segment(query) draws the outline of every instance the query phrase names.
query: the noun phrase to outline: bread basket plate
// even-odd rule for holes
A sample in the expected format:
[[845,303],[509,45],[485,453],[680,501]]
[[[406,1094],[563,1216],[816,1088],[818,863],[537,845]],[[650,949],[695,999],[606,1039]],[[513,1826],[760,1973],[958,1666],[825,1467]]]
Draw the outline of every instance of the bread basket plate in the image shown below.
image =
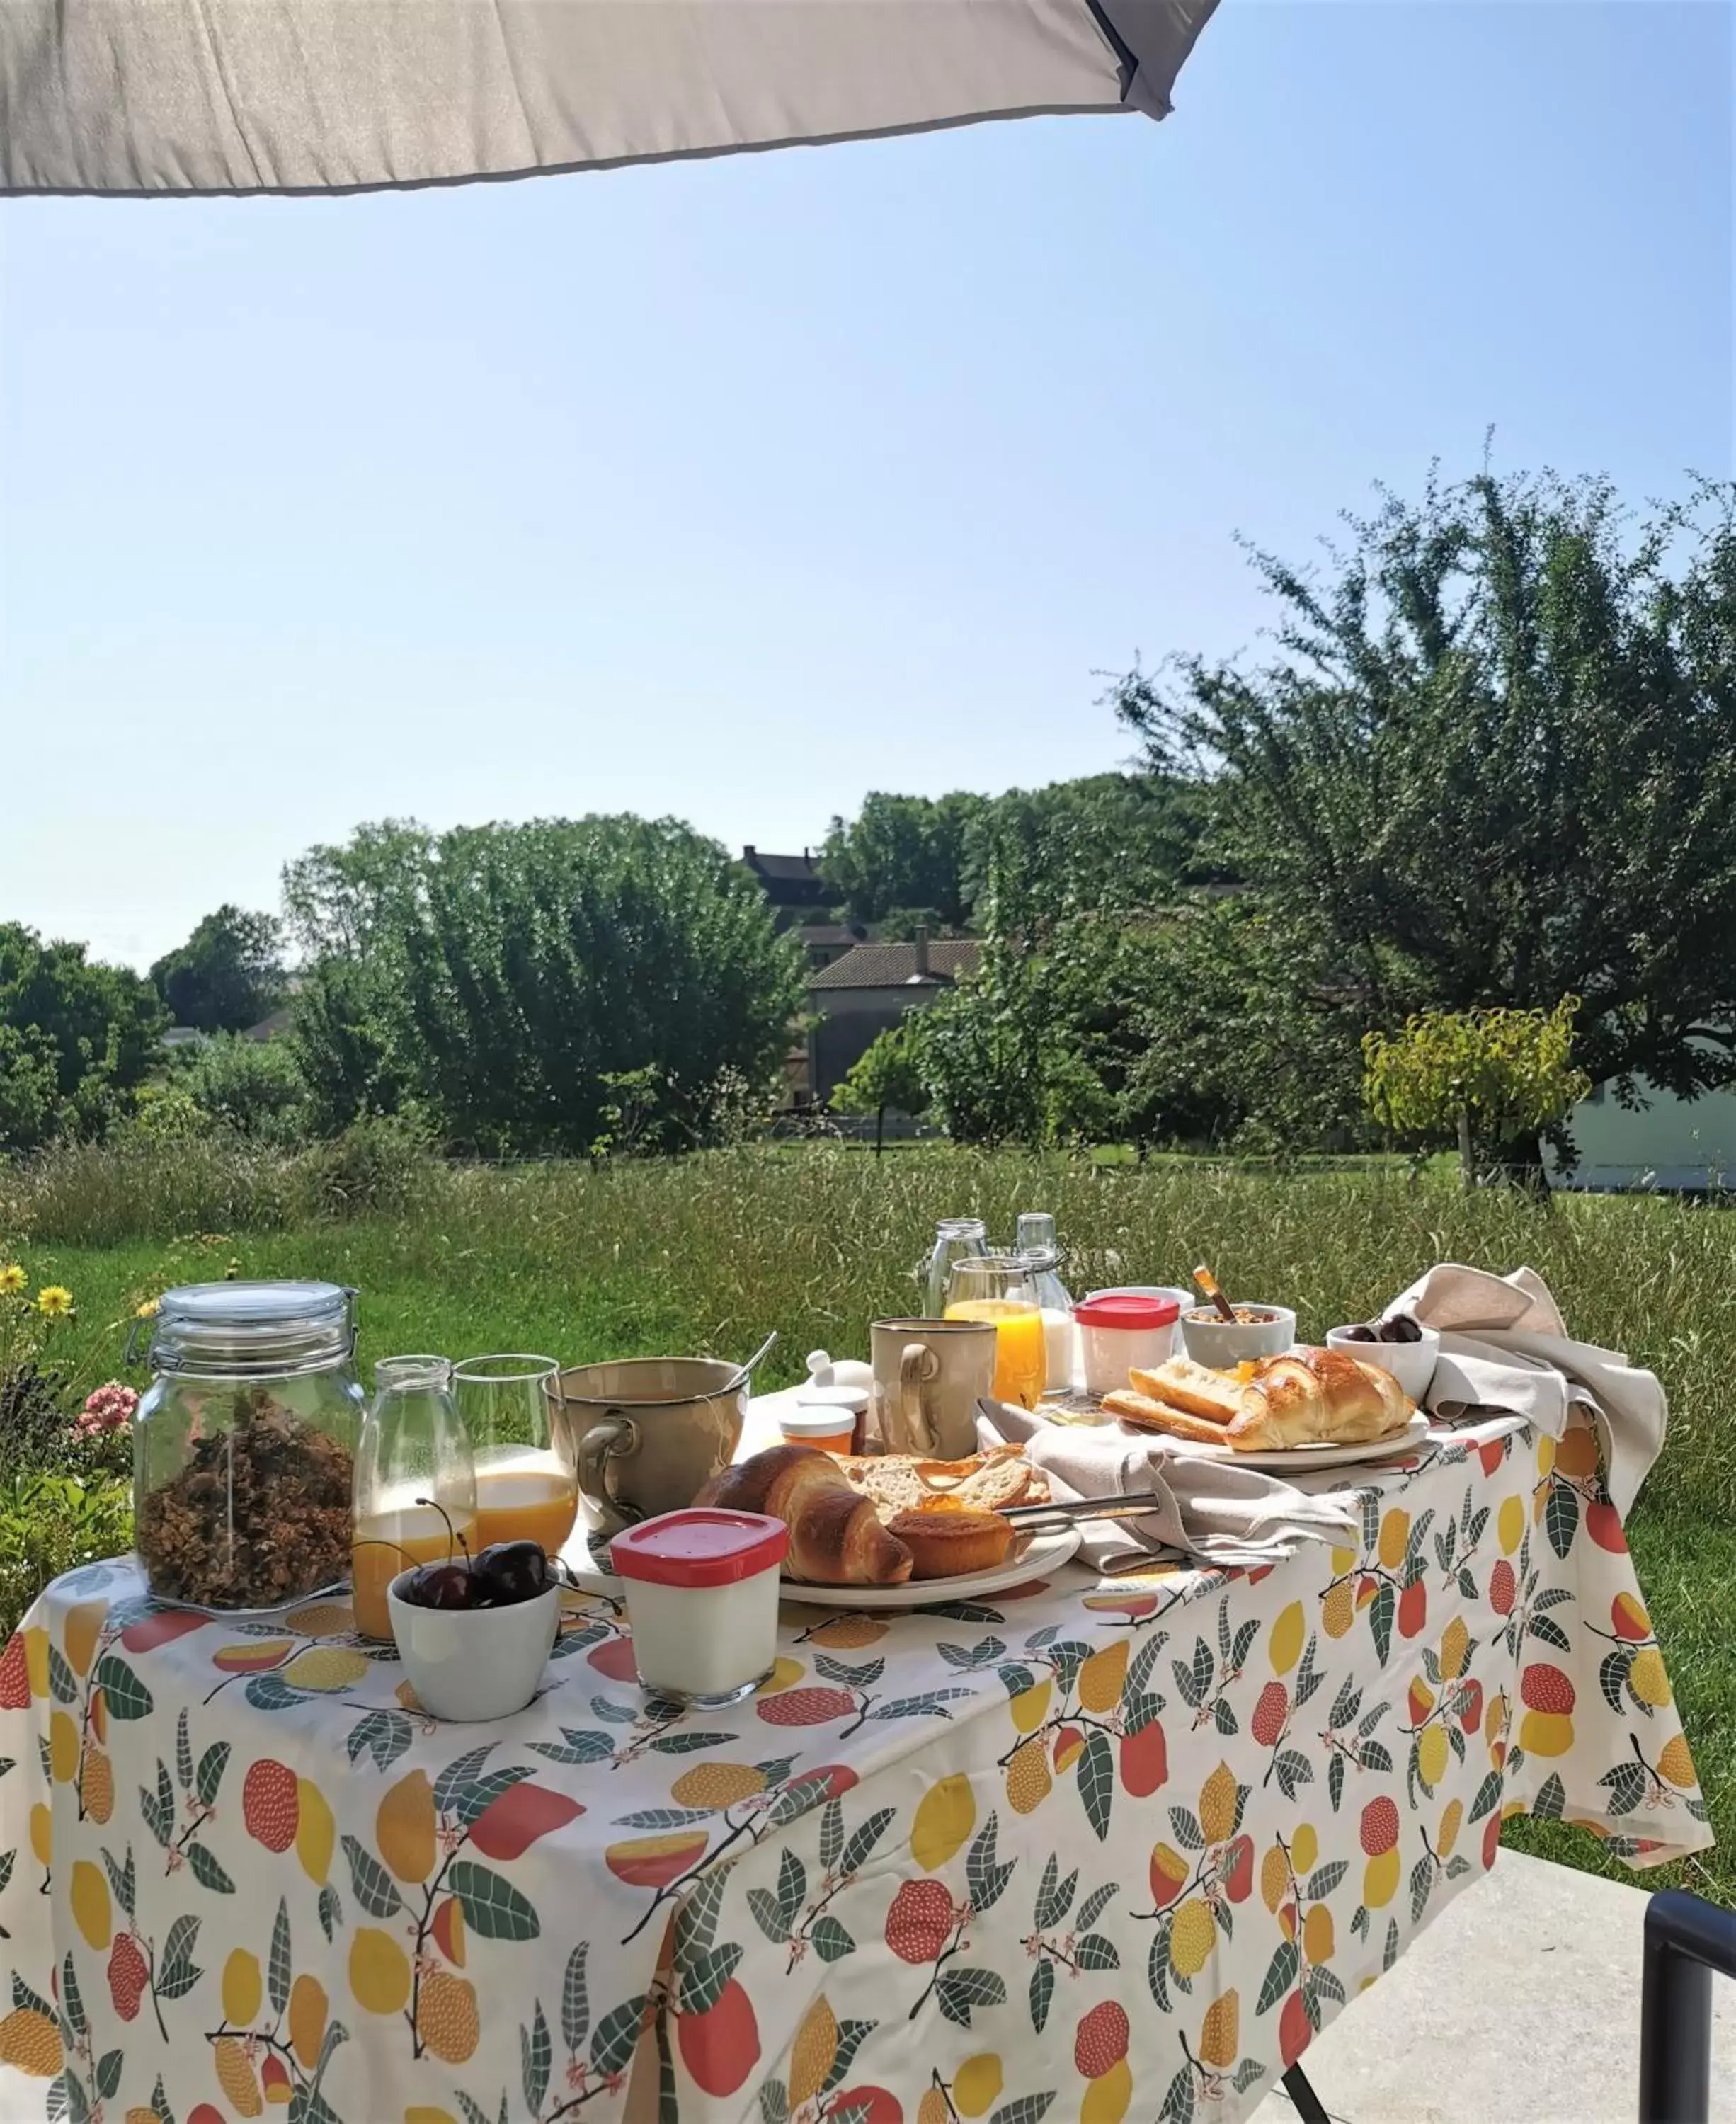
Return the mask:
[[1216,1461],[1296,1475],[1388,1459],[1414,1450],[1426,1440],[1429,1418],[1418,1410],[1403,1428],[1381,1439],[1351,1443],[1324,1441],[1292,1448],[1237,1451],[1228,1445],[1193,1441],[1131,1423],[1122,1426],[1125,1431],[1178,1458]]
[[[909,1610],[939,1605],[1009,1589],[1058,1567],[1074,1555],[1082,1538],[1080,1527],[1070,1526],[1023,1537],[1004,1562],[990,1568],[947,1578],[913,1581],[892,1586],[815,1585],[785,1578],[780,1600],[810,1605],[844,1608],[861,1611]],[[603,1572],[577,1552],[568,1558],[578,1581],[587,1591],[617,1596],[624,1591],[620,1579]]]

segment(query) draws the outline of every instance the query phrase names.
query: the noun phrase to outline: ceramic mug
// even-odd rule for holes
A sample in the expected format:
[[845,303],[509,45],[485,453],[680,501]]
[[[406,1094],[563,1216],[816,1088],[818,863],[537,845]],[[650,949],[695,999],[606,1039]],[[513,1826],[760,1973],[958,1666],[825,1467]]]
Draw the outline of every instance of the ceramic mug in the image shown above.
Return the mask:
[[965,1457],[976,1451],[976,1403],[993,1393],[997,1333],[992,1322],[901,1318],[875,1322],[871,1329],[873,1378],[868,1425],[889,1450],[950,1459]]
[[571,1367],[558,1376],[558,1406],[572,1450],[585,1519],[594,1539],[609,1537],[639,1520],[689,1506],[700,1488],[731,1463],[741,1436],[747,1387],[737,1364],[708,1359],[647,1358]]

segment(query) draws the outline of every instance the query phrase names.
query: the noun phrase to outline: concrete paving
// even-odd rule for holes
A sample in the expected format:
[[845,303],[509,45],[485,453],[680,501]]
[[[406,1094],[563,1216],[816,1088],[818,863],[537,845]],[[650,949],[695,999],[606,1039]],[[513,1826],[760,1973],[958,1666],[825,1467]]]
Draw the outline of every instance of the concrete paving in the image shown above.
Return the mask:
[[[1642,1930],[1648,1891],[1503,1850],[1489,1878],[1448,1905],[1386,1976],[1351,2004],[1304,2055],[1303,2067],[1330,2116],[1340,2124],[1630,2124],[1636,2113]],[[1712,2118],[1736,2120],[1736,1985],[1714,1983]],[[1296,2124],[1296,2112],[1280,2089],[1253,2112],[1255,2124]]]

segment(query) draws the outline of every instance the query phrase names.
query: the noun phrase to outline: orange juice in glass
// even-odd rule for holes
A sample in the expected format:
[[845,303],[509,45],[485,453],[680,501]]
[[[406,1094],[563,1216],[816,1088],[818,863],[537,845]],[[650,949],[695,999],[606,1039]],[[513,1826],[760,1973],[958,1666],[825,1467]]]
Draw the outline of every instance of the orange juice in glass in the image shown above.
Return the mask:
[[458,1537],[474,1552],[479,1544],[477,1514],[461,1509],[451,1511],[451,1530],[436,1509],[415,1502],[407,1492],[400,1503],[383,1502],[382,1508],[355,1520],[352,1535],[352,1599],[356,1628],[364,1636],[390,1641],[393,1634],[386,1595],[393,1578],[421,1563],[461,1557]]
[[986,1255],[961,1259],[954,1264],[949,1281],[945,1318],[990,1322],[996,1328],[996,1361],[993,1389],[996,1398],[1034,1410],[1042,1398],[1047,1379],[1047,1355],[1042,1318],[1023,1257],[1014,1255]]
[[576,1478],[564,1426],[555,1421],[553,1397],[559,1370],[554,1360],[534,1355],[506,1354],[466,1359],[454,1369],[457,1404],[472,1441],[477,1481],[478,1543],[483,1547],[502,1541],[533,1539],[550,1556],[557,1554],[572,1531],[577,1509]]

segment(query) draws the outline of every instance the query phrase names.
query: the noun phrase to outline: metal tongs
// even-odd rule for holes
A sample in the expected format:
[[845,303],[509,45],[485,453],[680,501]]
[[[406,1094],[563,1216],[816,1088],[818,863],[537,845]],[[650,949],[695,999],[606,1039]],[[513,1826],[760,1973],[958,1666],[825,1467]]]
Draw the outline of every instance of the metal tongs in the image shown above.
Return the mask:
[[1000,1515],[1020,1532],[1048,1532],[1082,1520],[1134,1519],[1161,1509],[1169,1500],[1155,1491],[1000,1507]]

